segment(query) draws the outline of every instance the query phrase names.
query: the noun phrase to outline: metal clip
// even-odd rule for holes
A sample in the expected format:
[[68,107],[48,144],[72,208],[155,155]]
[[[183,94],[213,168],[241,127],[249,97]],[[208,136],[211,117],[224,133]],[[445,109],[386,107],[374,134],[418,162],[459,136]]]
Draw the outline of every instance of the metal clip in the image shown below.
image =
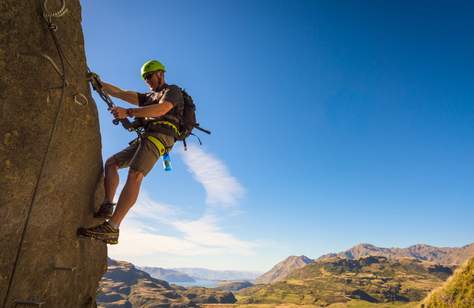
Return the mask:
[[15,300],[15,307],[17,307],[19,305],[28,306],[32,306],[41,307],[46,302],[31,301],[25,300]]
[[55,265],[54,270],[58,270],[67,271],[74,272],[76,269],[76,267],[68,267],[56,266]]
[[[78,93],[74,95],[74,102],[79,105],[82,106],[86,106],[88,104],[88,100],[86,96],[85,95],[81,93]],[[82,101],[81,101],[77,98],[82,98]]]

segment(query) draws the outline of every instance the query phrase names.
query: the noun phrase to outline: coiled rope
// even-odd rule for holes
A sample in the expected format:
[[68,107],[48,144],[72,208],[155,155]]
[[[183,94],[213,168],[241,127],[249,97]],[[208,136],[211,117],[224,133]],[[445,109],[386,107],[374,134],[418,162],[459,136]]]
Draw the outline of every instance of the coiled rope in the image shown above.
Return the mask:
[[[24,224],[12,271],[9,278],[8,286],[2,307],[5,308],[11,289],[12,284],[18,263],[26,232],[30,219],[33,206],[35,202],[43,174],[49,152],[56,129],[59,122],[61,108],[64,102],[65,94],[65,90],[67,85],[64,56],[64,53],[59,43],[55,33],[59,27],[52,22],[52,18],[58,18],[64,16],[67,12],[66,4],[65,0],[62,0],[62,6],[58,11],[52,12],[48,11],[47,4],[47,0],[45,0],[42,7],[43,11],[43,16],[47,24],[48,29],[53,41],[60,59],[61,69],[62,73],[61,74],[56,66],[55,68],[60,74],[62,81],[60,100],[56,112],[52,129],[50,131],[48,142],[46,148],[41,164],[40,171],[32,196],[28,209],[26,220]],[[50,62],[55,63],[53,62],[51,58]]]

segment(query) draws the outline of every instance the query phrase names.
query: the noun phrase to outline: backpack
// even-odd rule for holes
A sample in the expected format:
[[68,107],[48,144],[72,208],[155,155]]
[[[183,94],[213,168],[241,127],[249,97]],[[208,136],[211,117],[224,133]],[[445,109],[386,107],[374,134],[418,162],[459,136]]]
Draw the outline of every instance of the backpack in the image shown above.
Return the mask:
[[197,129],[208,134],[212,133],[208,130],[201,128],[197,122],[196,117],[196,107],[192,98],[185,90],[181,88],[182,93],[184,102],[183,114],[180,125],[180,135],[175,139],[183,141],[184,148],[187,150],[186,138],[193,134],[198,140],[201,145],[202,145],[200,138],[193,133],[192,134],[193,129]]

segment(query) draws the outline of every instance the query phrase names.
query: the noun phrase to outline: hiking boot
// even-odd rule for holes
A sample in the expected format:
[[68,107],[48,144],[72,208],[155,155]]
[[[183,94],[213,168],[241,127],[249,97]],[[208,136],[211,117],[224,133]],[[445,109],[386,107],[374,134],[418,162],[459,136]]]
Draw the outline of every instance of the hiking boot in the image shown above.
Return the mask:
[[82,236],[89,237],[99,240],[101,240],[108,244],[117,244],[119,235],[119,229],[113,227],[107,220],[103,223],[92,227],[86,228],[82,228],[82,227],[78,229],[77,233]]
[[99,209],[95,214],[94,212],[94,218],[107,218],[105,219],[111,218],[116,204],[114,203],[109,202],[106,202],[102,203]]

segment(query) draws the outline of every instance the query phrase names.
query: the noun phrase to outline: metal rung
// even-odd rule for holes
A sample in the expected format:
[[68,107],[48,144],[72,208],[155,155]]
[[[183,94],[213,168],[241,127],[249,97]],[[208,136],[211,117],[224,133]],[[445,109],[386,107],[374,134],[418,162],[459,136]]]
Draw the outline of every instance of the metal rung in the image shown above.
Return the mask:
[[15,307],[17,307],[19,305],[26,305],[40,307],[44,304],[46,303],[44,302],[31,301],[25,300],[15,300]]
[[72,272],[76,270],[76,267],[66,267],[56,266],[55,265],[54,270],[72,271],[70,272]]
[[46,88],[49,90],[58,90],[63,88],[63,86],[61,85],[57,86],[53,86]]

